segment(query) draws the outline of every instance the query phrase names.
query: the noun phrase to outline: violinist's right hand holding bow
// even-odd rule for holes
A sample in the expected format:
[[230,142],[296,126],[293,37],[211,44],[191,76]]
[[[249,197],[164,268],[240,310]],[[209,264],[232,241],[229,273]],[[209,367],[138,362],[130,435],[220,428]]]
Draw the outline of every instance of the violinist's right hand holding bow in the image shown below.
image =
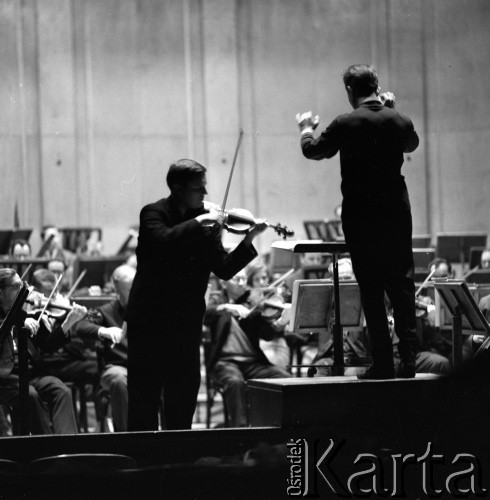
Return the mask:
[[68,314],[63,322],[61,326],[64,333],[68,335],[72,327],[87,315],[87,308],[78,304],[73,303],[72,310]]
[[211,206],[206,205],[206,212],[194,218],[203,226],[207,226],[216,224],[220,226],[224,225],[225,217],[222,212]]
[[246,318],[250,313],[250,309],[249,309],[241,304],[237,304],[225,303],[227,304],[222,304],[218,306],[217,311],[226,311],[230,313],[235,317],[241,319]]
[[40,323],[35,319],[31,317],[27,317],[25,320],[24,324],[24,328],[29,332],[30,337],[32,337],[36,335],[39,329],[40,325]]
[[116,327],[100,327],[98,331],[98,337],[103,341],[108,341],[112,348],[116,344],[121,342],[125,335],[125,333],[122,328]]

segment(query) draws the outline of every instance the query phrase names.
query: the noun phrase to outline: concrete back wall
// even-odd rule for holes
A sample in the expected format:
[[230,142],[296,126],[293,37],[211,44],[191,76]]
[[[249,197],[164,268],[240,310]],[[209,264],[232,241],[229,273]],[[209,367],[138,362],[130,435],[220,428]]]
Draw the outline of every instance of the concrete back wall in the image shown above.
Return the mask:
[[[140,206],[167,194],[164,178],[169,164],[180,157],[192,157],[209,167],[210,200],[221,203],[240,128],[245,132],[227,207],[248,207],[257,216],[287,224],[304,238],[302,220],[330,217],[340,200],[339,158],[316,163],[301,157],[295,113],[309,109],[322,115],[322,127],[349,108],[341,82],[341,71],[352,62],[372,62],[378,69],[382,89],[396,92],[398,109],[410,115],[421,137],[421,147],[407,158],[404,168],[412,198],[415,233],[446,231],[490,231],[490,170],[487,152],[490,141],[488,62],[490,3],[486,0],[234,0],[0,0],[0,103],[0,151],[3,195],[0,199],[0,227],[12,227],[14,203],[18,203],[22,226],[37,228],[46,222],[64,226],[91,225],[103,227],[106,253],[114,252],[125,238],[130,225],[138,222]],[[265,251],[276,235],[270,230],[261,238],[260,247]]]

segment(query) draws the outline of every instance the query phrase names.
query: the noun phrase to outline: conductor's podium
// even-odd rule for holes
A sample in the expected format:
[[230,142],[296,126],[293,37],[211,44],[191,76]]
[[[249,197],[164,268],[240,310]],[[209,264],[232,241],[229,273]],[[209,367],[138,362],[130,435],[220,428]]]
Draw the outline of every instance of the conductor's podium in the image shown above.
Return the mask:
[[252,427],[273,426],[285,428],[319,426],[344,426],[352,424],[358,426],[380,425],[384,422],[398,422],[407,419],[413,422],[426,413],[430,414],[436,405],[443,404],[445,379],[432,374],[418,374],[414,379],[368,380],[359,380],[354,376],[343,376],[267,379],[254,379],[248,381],[250,412],[250,423]]

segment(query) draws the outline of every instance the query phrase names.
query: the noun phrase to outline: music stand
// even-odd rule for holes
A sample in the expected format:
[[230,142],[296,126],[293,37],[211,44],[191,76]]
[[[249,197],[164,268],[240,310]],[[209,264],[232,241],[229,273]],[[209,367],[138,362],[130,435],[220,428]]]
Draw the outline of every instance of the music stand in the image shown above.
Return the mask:
[[332,330],[334,343],[334,362],[332,368],[333,375],[343,375],[345,366],[343,352],[343,332],[341,323],[339,278],[338,271],[338,259],[339,255],[348,251],[347,246],[345,242],[326,242],[306,240],[290,241],[284,240],[271,243],[273,248],[278,248],[295,253],[329,253],[332,255],[333,275],[334,299],[335,318]]
[[11,230],[0,230],[0,255],[7,255],[9,251],[10,244],[13,231]]
[[32,274],[39,268],[46,268],[48,263],[49,263],[49,259],[43,258],[31,258],[23,260],[11,259],[0,260],[0,268],[11,268],[15,270],[19,276],[22,276],[28,267],[31,266],[28,273],[24,278],[24,280],[29,282],[32,278]]
[[323,241],[327,239],[327,233],[326,222],[325,218],[320,220],[307,220],[303,221],[303,224],[308,240],[318,240]]
[[415,248],[411,251],[413,252],[414,264],[415,269],[419,270],[424,270],[428,275],[428,270],[430,262],[434,260],[435,256],[435,248]]
[[467,283],[478,284],[489,284],[490,282],[490,269],[477,269],[466,275],[465,280]]
[[485,247],[477,246],[479,247],[471,247],[470,249],[469,268],[472,269],[481,265],[481,258],[482,254],[485,249]]
[[430,247],[431,243],[431,235],[426,234],[422,234],[420,235],[413,235],[412,238],[412,246],[414,249],[417,248],[426,248]]
[[475,356],[483,349],[487,349],[490,339],[490,326],[480,310],[466,284],[463,280],[437,279],[434,282],[434,286],[452,316],[453,365],[455,370],[462,365],[462,339],[463,331],[470,333],[476,332],[485,335],[486,339],[480,347]]
[[436,256],[444,258],[453,263],[460,262],[464,268],[465,262],[469,262],[471,247],[483,246],[485,247],[487,243],[487,234],[482,232],[477,232],[473,233],[437,233],[436,238]]
[[75,279],[80,275],[83,270],[87,270],[87,272],[79,284],[79,287],[89,287],[94,285],[98,285],[102,288],[110,279],[114,270],[119,266],[126,262],[126,257],[121,255],[114,256],[93,257],[85,256],[80,256],[75,260],[74,265],[73,278]]
[[28,242],[32,233],[32,229],[14,229],[12,233],[11,241],[13,242],[14,241],[20,239],[24,240]]

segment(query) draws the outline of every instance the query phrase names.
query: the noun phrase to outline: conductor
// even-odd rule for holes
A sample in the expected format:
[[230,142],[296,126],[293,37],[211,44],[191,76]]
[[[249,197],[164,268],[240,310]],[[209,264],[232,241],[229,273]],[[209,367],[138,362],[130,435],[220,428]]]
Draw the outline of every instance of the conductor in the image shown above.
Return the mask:
[[395,330],[398,337],[401,362],[397,376],[407,378],[415,377],[415,358],[417,347],[413,271],[411,208],[407,188],[401,170],[404,159],[403,153],[413,152],[418,146],[419,140],[411,120],[395,110],[395,97],[390,91],[380,95],[377,73],[371,65],[357,64],[345,69],[343,80],[348,99],[354,111],[339,116],[315,139],[313,133],[319,123],[319,117],[307,112],[296,116],[301,133],[301,148],[305,157],[316,160],[331,158],[340,152],[342,203],[342,225],[360,292],[372,350],[373,364],[360,378],[386,379],[395,377],[393,354],[384,300],[385,291],[393,307]]
[[220,226],[224,217],[217,211],[208,212],[202,207],[206,191],[206,168],[193,160],[181,159],[170,166],[166,179],[171,195],[141,209],[137,256],[137,270],[129,298],[126,315],[128,346],[128,431],[158,430],[158,411],[162,388],[164,396],[164,418],[167,429],[190,429],[200,383],[200,345],[208,279],[211,271],[224,280],[230,279],[258,254],[251,241],[265,229],[266,225],[260,221],[251,229],[234,251],[227,253],[222,246]]

